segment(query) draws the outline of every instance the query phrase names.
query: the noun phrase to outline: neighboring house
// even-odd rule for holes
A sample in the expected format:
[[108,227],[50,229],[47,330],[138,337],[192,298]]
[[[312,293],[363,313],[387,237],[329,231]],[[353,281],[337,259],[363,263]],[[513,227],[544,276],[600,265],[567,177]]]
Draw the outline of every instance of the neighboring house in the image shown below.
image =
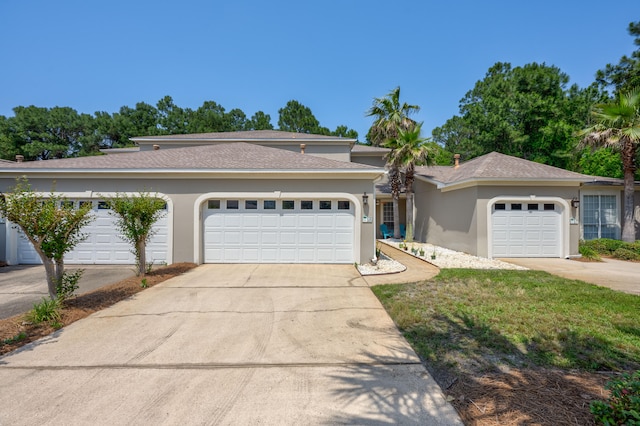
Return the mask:
[[[375,241],[382,223],[394,226],[390,189],[383,169],[388,149],[358,145],[354,139],[273,131],[236,132],[139,137],[134,139],[140,148],[112,151],[104,156],[30,162],[0,162],[0,191],[10,190],[18,176],[27,176],[33,188],[46,195],[52,189],[77,203],[92,202],[96,219],[86,230],[89,238],[67,256],[67,263],[134,263],[130,247],[119,238],[104,200],[119,193],[155,192],[167,202],[167,213],[155,228],[157,232],[148,247],[148,258],[157,262],[236,263],[366,263],[375,255]],[[619,238],[622,207],[622,182],[616,179],[596,178],[493,152],[455,166],[417,167],[415,185],[415,238],[419,240],[485,257],[566,257],[578,255],[578,240],[602,237]],[[10,224],[0,225],[0,259],[12,264],[40,262],[29,243]],[[405,193],[400,194],[401,223],[405,223]]]
[[[589,176],[494,152],[464,163],[450,166],[417,167],[415,185],[415,239],[484,257],[563,257],[578,256],[579,239],[608,238],[620,238],[622,211],[622,180]],[[377,213],[381,223],[393,222],[390,188],[387,183],[380,183],[377,189],[380,202]],[[636,195],[636,230],[640,222],[640,190]],[[401,218],[404,218],[404,198],[401,202]]]
[[[158,234],[152,242],[148,258],[169,263],[179,262],[290,263],[366,263],[375,255],[375,224],[368,200],[374,201],[375,183],[384,173],[384,169],[350,161],[350,151],[356,140],[343,138],[270,131],[244,132],[135,138],[140,145],[140,152],[44,161],[0,163],[0,191],[9,191],[18,176],[27,176],[33,188],[45,194],[53,190],[76,202],[92,202],[97,219],[86,229],[90,237],[67,257],[68,263],[134,263],[129,247],[121,241],[103,200],[118,193],[157,192],[167,203],[167,214],[157,228]],[[10,263],[37,263],[38,259],[29,243],[11,226],[7,227],[6,260]]]

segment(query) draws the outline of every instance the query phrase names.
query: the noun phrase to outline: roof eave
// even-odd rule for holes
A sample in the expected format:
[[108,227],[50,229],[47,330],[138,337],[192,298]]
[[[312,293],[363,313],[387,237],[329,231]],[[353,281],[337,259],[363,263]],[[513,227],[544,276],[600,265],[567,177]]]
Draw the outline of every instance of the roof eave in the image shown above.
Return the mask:
[[474,178],[448,183],[442,182],[435,179],[417,175],[417,178],[426,182],[433,184],[443,192],[451,191],[476,186],[486,186],[490,185],[503,186],[520,186],[524,185],[529,186],[541,185],[548,186],[579,186],[589,180],[581,178],[503,178],[499,179],[495,178]]
[[0,176],[33,175],[58,177],[63,176],[94,176],[117,175],[121,177],[154,177],[166,175],[188,177],[206,176],[211,177],[233,177],[254,178],[258,175],[273,177],[280,176],[302,178],[312,178],[320,176],[324,179],[331,178],[376,178],[385,174],[383,169],[299,169],[284,170],[280,169],[217,169],[213,170],[201,169],[61,169],[45,169],[13,168],[0,170]]

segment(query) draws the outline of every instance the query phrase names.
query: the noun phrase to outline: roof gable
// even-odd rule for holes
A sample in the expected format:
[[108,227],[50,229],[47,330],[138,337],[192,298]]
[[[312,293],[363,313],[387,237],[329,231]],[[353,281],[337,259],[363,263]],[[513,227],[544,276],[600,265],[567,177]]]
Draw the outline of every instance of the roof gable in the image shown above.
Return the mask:
[[570,181],[581,182],[591,180],[590,176],[527,160],[495,152],[492,152],[461,164],[457,168],[452,166],[442,166],[416,167],[416,174],[425,178],[430,179],[446,186],[458,184],[464,182],[484,180],[524,181],[528,180],[533,181]]

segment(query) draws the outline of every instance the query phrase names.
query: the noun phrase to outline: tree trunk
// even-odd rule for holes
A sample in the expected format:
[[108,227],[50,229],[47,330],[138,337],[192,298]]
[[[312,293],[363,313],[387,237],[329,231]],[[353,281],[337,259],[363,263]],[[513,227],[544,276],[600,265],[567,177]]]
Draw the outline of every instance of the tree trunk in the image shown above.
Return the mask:
[[57,295],[56,289],[57,285],[55,275],[56,275],[55,270],[56,268],[53,262],[49,259],[41,255],[45,269],[48,290],[49,296],[52,300],[56,299]]
[[414,200],[413,187],[414,175],[413,166],[409,165],[406,172],[405,177],[406,203],[406,237],[405,237],[407,241],[414,241]]
[[413,242],[414,240],[414,217],[413,213],[414,205],[414,194],[407,190],[406,195],[406,240]]
[[138,241],[136,245],[137,256],[138,260],[138,270],[140,276],[146,276],[146,251],[145,242],[143,238],[142,240]]
[[401,238],[400,230],[399,215],[399,203],[400,185],[401,185],[398,167],[392,166],[389,172],[389,178],[391,187],[393,206],[394,235],[395,240]]
[[393,210],[394,232],[394,238],[396,239],[400,239],[401,237],[399,220],[399,195],[397,194],[393,194]]
[[634,210],[634,182],[635,166],[634,162],[636,153],[636,145],[630,141],[625,141],[623,146],[622,155],[624,175],[624,204],[622,230],[622,241],[633,243],[635,240],[635,226],[633,214]]

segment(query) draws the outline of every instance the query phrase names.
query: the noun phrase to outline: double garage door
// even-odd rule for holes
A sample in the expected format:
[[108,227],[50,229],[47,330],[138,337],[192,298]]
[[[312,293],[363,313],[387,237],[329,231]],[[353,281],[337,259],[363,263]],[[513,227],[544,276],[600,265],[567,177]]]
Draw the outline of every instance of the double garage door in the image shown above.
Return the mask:
[[494,204],[492,211],[492,249],[493,257],[561,257],[561,208],[556,204],[552,203],[518,202],[503,202]]
[[348,200],[332,199],[211,199],[205,204],[203,213],[204,243],[204,262],[209,263],[352,263],[354,259],[354,232],[355,220],[353,203]]
[[[132,251],[132,246],[121,238],[115,224],[115,220],[104,201],[88,200],[73,200],[74,207],[82,203],[92,203],[92,213],[94,220],[83,229],[83,233],[88,235],[87,239],[77,245],[74,250],[65,255],[65,262],[71,264],[135,264],[135,257]],[[154,225],[155,234],[147,245],[146,257],[148,262],[160,263],[167,262],[168,256],[168,218],[166,214]],[[41,264],[40,258],[29,241],[19,232],[17,251],[18,264]]]

